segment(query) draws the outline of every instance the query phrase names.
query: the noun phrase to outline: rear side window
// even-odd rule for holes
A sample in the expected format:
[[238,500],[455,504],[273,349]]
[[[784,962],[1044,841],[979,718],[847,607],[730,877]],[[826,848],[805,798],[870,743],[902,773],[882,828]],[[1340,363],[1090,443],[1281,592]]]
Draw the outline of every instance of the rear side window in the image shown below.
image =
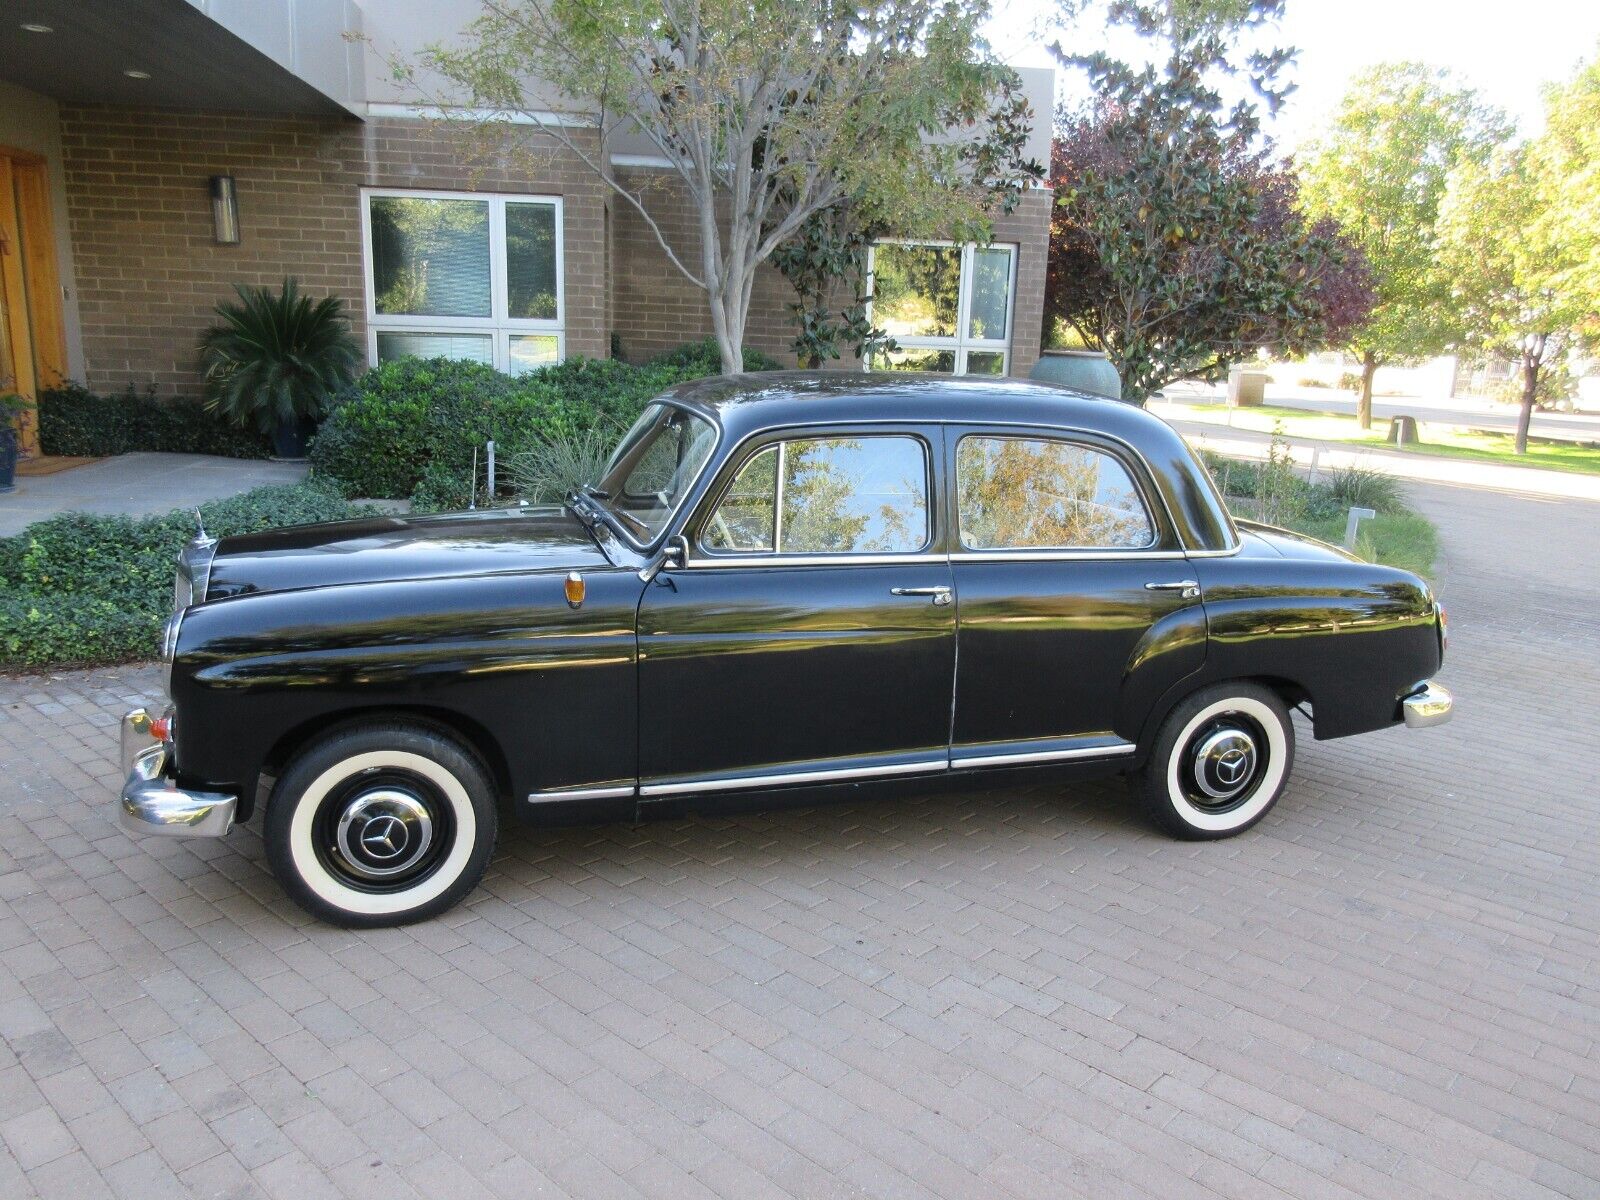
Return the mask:
[[958,525],[961,545],[968,550],[1081,549],[1142,549],[1155,542],[1155,528],[1143,498],[1123,463],[1111,454],[1083,444],[1051,439],[991,436],[963,437],[957,452]]
[[920,552],[929,542],[927,456],[920,440],[908,436],[869,435],[856,437],[792,439],[761,450],[745,463],[700,535],[703,547],[715,553],[844,554],[888,554]]

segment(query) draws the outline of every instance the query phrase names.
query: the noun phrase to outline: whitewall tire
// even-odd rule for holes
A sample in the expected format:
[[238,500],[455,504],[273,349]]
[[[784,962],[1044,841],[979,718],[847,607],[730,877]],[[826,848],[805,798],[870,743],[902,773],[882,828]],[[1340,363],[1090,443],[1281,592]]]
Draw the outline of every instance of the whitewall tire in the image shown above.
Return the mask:
[[1293,767],[1294,731],[1288,711],[1278,695],[1259,685],[1232,682],[1205,689],[1178,705],[1162,724],[1150,756],[1134,782],[1155,822],[1173,836],[1194,840],[1218,839],[1241,833],[1263,818],[1282,794]]
[[316,744],[296,757],[274,786],[263,828],[268,861],[289,896],[315,917],[351,928],[402,924],[436,915],[453,906],[476,886],[486,870],[497,832],[496,793],[478,758],[448,736],[429,728],[395,722],[353,727]]

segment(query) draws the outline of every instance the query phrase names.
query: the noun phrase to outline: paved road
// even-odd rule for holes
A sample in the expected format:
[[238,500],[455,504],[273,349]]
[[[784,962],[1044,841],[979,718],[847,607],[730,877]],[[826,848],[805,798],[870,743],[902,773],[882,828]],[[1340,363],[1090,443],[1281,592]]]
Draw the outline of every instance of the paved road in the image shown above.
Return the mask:
[[863,1197],[1492,1198],[1600,1196],[1600,821],[1592,749],[1600,675],[1600,506],[1416,485],[1417,497],[1444,528],[1443,588],[1455,622],[1446,676],[1462,702],[1458,721],[1439,730],[1303,745],[1293,791],[1268,820],[1240,840],[1199,846],[1162,840],[1131,815],[1121,785],[915,798],[777,815],[507,836],[482,894],[447,918],[407,930],[356,935],[309,924],[278,893],[252,831],[215,844],[133,843],[109,823],[114,715],[156,685],[149,668],[0,682],[0,1197],[283,1196]]
[[[1425,423],[1432,422],[1514,433],[1518,418],[1518,406],[1475,400],[1469,397],[1434,399],[1413,396],[1387,397],[1374,397],[1373,412],[1378,419],[1408,414]],[[1535,411],[1529,428],[1533,436],[1600,443],[1600,413],[1584,412],[1571,413]],[[1329,389],[1299,389],[1268,385],[1269,404],[1355,416],[1357,398],[1351,393]],[[1225,398],[1225,389],[1195,385],[1175,385],[1166,392],[1176,406],[1199,403],[1218,404]],[[1166,417],[1165,406],[1158,401],[1152,407]]]

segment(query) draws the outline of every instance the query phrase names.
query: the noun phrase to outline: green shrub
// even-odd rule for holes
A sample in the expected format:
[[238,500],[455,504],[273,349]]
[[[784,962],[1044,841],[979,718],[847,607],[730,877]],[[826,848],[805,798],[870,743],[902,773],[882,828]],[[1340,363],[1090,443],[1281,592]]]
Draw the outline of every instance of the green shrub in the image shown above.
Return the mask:
[[580,435],[536,446],[513,455],[506,463],[507,476],[518,495],[533,503],[557,502],[584,484],[599,481],[621,431],[596,427]]
[[[712,336],[699,341],[687,343],[661,353],[649,360],[649,365],[671,367],[690,371],[694,377],[719,374],[721,370],[721,352]],[[782,363],[759,351],[745,346],[742,353],[744,371],[749,372],[762,372],[782,369]]]
[[[180,511],[144,518],[67,513],[33,524],[14,537],[0,539],[0,669],[83,666],[153,657],[160,627],[170,610],[177,554],[196,531],[193,511]],[[267,487],[200,506],[206,528],[213,536],[223,537],[283,526],[364,515],[367,510],[349,504],[327,484],[313,483]]]
[[501,462],[540,445],[581,437],[592,429],[620,430],[630,425],[647,402],[674,385],[707,372],[693,366],[660,363],[638,368],[616,360],[572,359],[513,379],[483,364],[437,359],[403,359],[379,365],[335,398],[332,412],[311,445],[310,459],[317,472],[334,480],[348,497],[403,498],[415,495],[426,477],[420,500],[430,506],[469,491],[474,451],[479,451],[480,498],[485,441],[494,440]]
[[441,461],[434,461],[424,470],[411,496],[411,511],[419,514],[466,509],[475,498],[469,471],[457,471]]
[[38,409],[40,448],[47,455],[106,456],[141,451],[207,454],[238,458],[266,458],[270,453],[269,442],[259,431],[238,429],[205,410],[199,400],[180,398],[158,399],[152,391],[139,392],[131,385],[120,395],[102,396],[71,382],[40,392]]
[[1364,507],[1380,512],[1398,511],[1405,508],[1405,489],[1397,478],[1379,471],[1359,466],[1331,469],[1322,483],[1339,508]]

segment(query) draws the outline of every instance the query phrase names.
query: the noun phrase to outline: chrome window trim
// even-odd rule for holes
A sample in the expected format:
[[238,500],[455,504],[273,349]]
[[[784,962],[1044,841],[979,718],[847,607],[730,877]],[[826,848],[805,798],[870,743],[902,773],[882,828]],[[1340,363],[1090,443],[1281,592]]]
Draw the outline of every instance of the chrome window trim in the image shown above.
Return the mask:
[[1194,553],[1177,550],[1136,550],[1116,551],[1107,549],[1073,550],[1018,549],[1014,550],[990,550],[953,552],[950,556],[951,563],[970,562],[1007,562],[1102,561],[1116,561],[1132,559],[1149,560],[1184,560]]
[[[659,395],[645,405],[658,404],[677,409],[707,422],[714,429],[715,439],[699,471],[685,490],[681,499],[668,514],[659,534],[645,542],[637,541],[625,526],[626,522],[619,518],[617,527],[612,527],[612,532],[620,535],[624,544],[641,553],[648,554],[664,542],[685,512],[701,501],[700,488],[717,457],[725,437],[725,432],[720,421],[712,412]],[[618,517],[608,509],[608,515]],[[597,499],[594,504],[603,506]]]
[[829,768],[764,775],[725,777],[660,784],[644,784],[638,789],[641,796],[669,795],[690,792],[712,792],[816,782],[839,781],[860,778],[936,772],[948,769],[950,764],[946,756],[871,767],[851,768]]
[[914,552],[905,554],[866,554],[733,556],[691,557],[685,563],[686,569],[717,569],[790,568],[806,566],[874,566],[946,563],[950,558],[942,552]]
[[[1161,536],[1156,519],[1156,508],[1151,502],[1140,474],[1153,482],[1154,475],[1144,457],[1138,455],[1138,466],[1143,468],[1142,472],[1120,456],[1096,447],[1091,443],[1064,433],[1049,437],[1001,433],[989,434],[968,432],[958,437],[955,442],[953,460],[955,473],[951,489],[955,512],[955,543],[962,553],[985,554],[1021,551],[1045,554],[1080,551],[1115,557],[1151,552],[1158,546]],[[994,440],[1037,441],[1049,440],[1069,443],[1111,458],[1123,469],[1141,502],[1150,534],[1149,540],[1144,545],[1129,547],[1119,552],[1118,548],[1102,546],[1068,547],[987,547],[969,550],[962,542],[960,495],[960,447],[969,438]],[[1177,524],[1172,521],[1170,509],[1163,505],[1171,531],[1178,537]],[[995,426],[1003,431],[1006,426]]]
[[[779,551],[718,551],[703,545],[704,527],[697,531],[691,545],[694,552],[704,557],[687,559],[686,565],[735,565],[740,562],[765,565],[761,560],[783,559],[782,565],[812,565],[827,560],[838,559],[860,564],[870,559],[899,562],[916,561],[929,554],[929,548],[938,541],[934,518],[933,446],[923,436],[908,430],[897,431],[891,428],[880,434],[869,434],[865,436],[897,437],[914,442],[921,450],[924,462],[925,541],[919,550],[893,554],[845,553],[827,555],[801,554],[782,555]],[[811,426],[778,427],[779,438],[758,444],[753,452],[740,458],[728,481],[711,502],[708,517],[714,516],[746,468],[771,447],[776,446],[778,451],[774,521],[774,547],[781,545],[785,455],[787,443],[804,440],[823,441],[840,439],[810,434]],[[729,458],[739,457],[745,445],[775,431],[764,430],[750,435],[735,447]],[[877,421],[846,421],[828,424],[825,428],[847,425],[893,426],[902,423]],[[795,437],[782,436],[783,430],[800,430]],[[943,554],[934,554],[931,559],[943,561]]]

